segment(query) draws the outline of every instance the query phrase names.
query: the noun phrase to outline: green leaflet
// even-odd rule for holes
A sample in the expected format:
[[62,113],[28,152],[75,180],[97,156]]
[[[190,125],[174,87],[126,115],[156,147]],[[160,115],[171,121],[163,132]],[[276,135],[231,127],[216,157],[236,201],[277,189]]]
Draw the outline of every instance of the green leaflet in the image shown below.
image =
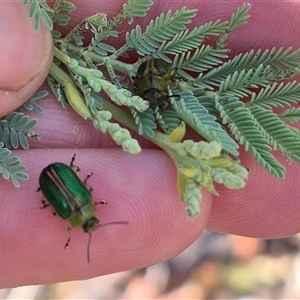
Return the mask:
[[13,112],[4,118],[0,120],[0,142],[4,143],[5,147],[10,148],[17,149],[20,145],[23,149],[27,150],[29,147],[27,137],[31,137],[37,139],[38,139],[38,136],[32,129],[38,121],[35,119],[31,119],[27,116],[22,113],[18,112]]
[[44,112],[42,108],[38,103],[37,105],[37,101],[47,96],[48,94],[48,92],[44,91],[40,91],[33,95],[28,101],[23,104],[22,108],[29,110],[33,110],[38,113],[41,114],[45,113]]
[[251,112],[255,118],[259,125],[259,128],[266,139],[274,150],[279,149],[287,158],[291,158],[300,163],[300,139],[299,135],[282,121],[278,117],[275,113],[262,107],[255,105],[249,108]]
[[292,123],[296,122],[300,120],[300,108],[293,108],[295,107],[286,110],[282,113],[277,116],[284,122],[288,123]]
[[227,133],[225,132],[217,121],[215,116],[209,114],[205,107],[201,103],[201,97],[196,98],[191,91],[186,91],[178,94],[184,99],[180,101],[172,100],[172,105],[178,115],[192,128],[207,140],[210,141],[217,139],[221,144],[223,149],[228,152],[234,155],[238,155],[237,145]]
[[159,44],[170,38],[174,37],[180,30],[185,30],[185,24],[190,23],[190,19],[195,16],[196,10],[189,10],[184,7],[181,10],[177,11],[172,15],[171,11],[168,11],[167,14],[163,14],[163,13],[148,25],[144,33],[143,34],[141,28],[138,24],[131,32],[126,34],[126,38],[127,48],[135,48],[138,54],[142,56],[147,55],[154,52],[159,48]]
[[[225,80],[228,76],[232,76],[236,71],[239,75],[240,72],[246,72],[250,70],[256,70],[259,66],[264,65],[263,70],[268,83],[273,80],[277,80],[286,77],[288,74],[286,68],[295,68],[298,66],[298,62],[300,58],[300,52],[298,49],[294,51],[290,48],[286,49],[281,48],[277,49],[273,47],[270,51],[269,49],[263,51],[260,49],[256,51],[253,50],[247,53],[238,55],[228,61],[223,63],[219,66],[200,76],[196,80],[197,84],[205,88],[212,89],[219,86],[221,82]],[[259,84],[261,85],[267,83],[263,81]],[[243,83],[247,85],[247,82]]]
[[144,112],[140,112],[133,108],[132,107],[131,112],[132,114],[136,124],[138,125],[138,133],[141,135],[145,134],[147,136],[151,138],[154,136],[154,130],[157,126],[156,127],[155,119],[153,115],[153,111],[151,108],[147,108]]
[[237,97],[224,97],[218,99],[216,102],[216,107],[219,111],[224,123],[228,125],[230,131],[235,138],[240,144],[245,146],[245,150],[250,152],[257,162],[271,174],[279,178],[283,178],[285,170],[282,165],[278,162],[270,152],[271,148],[267,139],[260,129],[255,118],[249,109],[244,106],[244,103],[240,102]]
[[192,54],[191,52],[184,52],[180,55],[177,55],[174,57],[173,66],[180,69],[197,72],[202,72],[210,69],[222,63],[222,59],[227,58],[227,50],[221,49],[216,49],[208,45],[203,45]]
[[288,106],[299,103],[300,99],[299,97],[300,89],[300,83],[294,81],[285,83],[281,82],[280,84],[276,83],[269,85],[262,89],[257,94],[253,93],[251,98],[250,105],[256,104],[269,109],[276,107],[283,107]]
[[151,0],[129,0],[128,2],[123,4],[123,10],[121,13],[119,18],[128,18],[128,22],[130,25],[133,21],[133,17],[142,17],[146,16],[146,13],[150,8],[153,3]]
[[19,158],[15,156],[11,156],[11,151],[6,148],[3,148],[4,144],[0,141],[0,174],[2,174],[2,177],[7,180],[11,180],[13,184],[16,188],[19,188],[20,186],[19,180],[28,180],[29,176],[25,173],[26,168],[21,162]]
[[179,32],[174,36],[172,40],[168,41],[163,41],[159,48],[158,47],[157,53],[164,53],[173,54],[185,52],[194,49],[198,49],[200,44],[204,41],[204,39],[210,36],[216,36],[224,32],[227,28],[228,22],[222,22],[219,20],[215,22],[210,22],[198,27],[195,27],[191,32],[187,29]]

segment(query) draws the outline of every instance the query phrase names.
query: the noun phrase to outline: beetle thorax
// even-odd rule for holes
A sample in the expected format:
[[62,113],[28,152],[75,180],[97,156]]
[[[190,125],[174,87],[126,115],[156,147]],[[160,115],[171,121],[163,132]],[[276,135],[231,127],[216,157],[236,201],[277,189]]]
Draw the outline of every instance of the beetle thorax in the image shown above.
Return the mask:
[[[69,222],[71,226],[72,227],[76,228],[77,227],[81,227],[83,228],[85,232],[90,232],[94,230],[97,226],[92,226],[93,224],[97,225],[96,221],[89,221],[92,220],[96,219],[95,216],[95,211],[96,213],[95,204],[92,202],[88,202],[75,210],[68,219]],[[85,227],[89,230],[86,230],[82,227],[87,226]],[[93,228],[92,230],[90,229]]]

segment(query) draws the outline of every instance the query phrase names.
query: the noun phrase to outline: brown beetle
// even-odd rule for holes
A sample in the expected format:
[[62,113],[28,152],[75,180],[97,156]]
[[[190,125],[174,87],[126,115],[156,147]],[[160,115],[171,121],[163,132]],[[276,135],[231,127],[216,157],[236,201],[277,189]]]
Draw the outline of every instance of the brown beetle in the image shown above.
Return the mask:
[[171,68],[171,64],[168,63],[163,60],[159,59],[151,59],[143,63],[142,63],[137,72],[137,76],[133,78],[137,94],[141,97],[149,102],[150,106],[153,104],[158,104],[160,107],[161,102],[165,101],[169,98],[168,91],[168,86],[170,86],[174,80],[174,77],[176,73],[176,70]]

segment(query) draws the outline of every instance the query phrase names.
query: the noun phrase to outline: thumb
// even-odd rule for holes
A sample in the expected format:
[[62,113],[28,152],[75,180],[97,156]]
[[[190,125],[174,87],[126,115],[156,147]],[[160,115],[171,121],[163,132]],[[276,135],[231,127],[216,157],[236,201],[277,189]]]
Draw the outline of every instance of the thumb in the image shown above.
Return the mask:
[[1,46],[0,51],[0,117],[6,115],[20,106],[36,91],[46,78],[52,61],[52,40],[50,32],[42,23],[38,32],[34,32],[32,19],[28,19],[28,7],[23,7],[20,2],[11,1],[7,2],[0,1],[0,42]]

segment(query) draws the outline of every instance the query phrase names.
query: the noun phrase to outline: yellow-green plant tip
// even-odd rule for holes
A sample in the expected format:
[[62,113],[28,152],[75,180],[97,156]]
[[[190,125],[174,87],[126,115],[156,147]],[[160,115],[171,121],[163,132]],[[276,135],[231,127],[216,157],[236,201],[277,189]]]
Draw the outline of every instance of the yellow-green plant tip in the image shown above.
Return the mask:
[[174,142],[181,142],[185,135],[186,131],[186,126],[184,122],[182,121],[179,126],[174,129],[168,137],[169,141]]
[[103,78],[103,73],[99,70],[92,70],[91,73],[92,76],[96,78]]
[[107,133],[108,131],[109,125],[110,123],[104,120],[102,120],[94,119],[93,121],[93,125],[95,129],[99,130],[103,133]]
[[109,121],[112,117],[112,113],[108,111],[101,111],[97,112],[97,117],[99,116],[100,118],[106,121]]
[[235,174],[241,178],[246,180],[246,178],[247,180],[249,175],[249,171],[248,169],[237,164],[236,165],[232,171]]
[[76,69],[79,65],[77,60],[75,59],[70,59],[68,63],[68,67],[71,69]]
[[187,169],[183,170],[182,174],[186,177],[189,178],[193,178],[198,174],[199,170],[196,168],[185,168]]
[[239,189],[244,187],[245,185],[245,181],[239,177],[235,175],[231,175],[233,176],[227,178],[224,180],[224,184],[227,188],[232,189]]
[[186,194],[186,178],[182,173],[182,172],[178,170],[177,173],[177,189],[179,193],[181,199],[183,202]]
[[196,193],[192,191],[188,194],[184,202],[187,203],[186,210],[186,214],[187,218],[192,220],[193,219],[200,213],[200,205],[202,200],[202,196],[200,190],[199,192],[199,188]]
[[144,100],[144,99],[138,96],[133,96],[131,97],[132,105],[132,106],[140,112],[144,112],[149,106],[149,102]]
[[128,139],[122,143],[122,146],[123,150],[129,153],[134,154],[139,154],[142,150],[137,140],[133,139]]
[[125,141],[128,139],[128,135],[126,134],[127,133],[121,130],[119,130],[113,133],[111,133],[114,140],[118,145],[120,145]]
[[207,157],[213,158],[214,157],[219,156],[222,150],[222,146],[219,142],[215,141],[212,141],[208,143],[203,148],[203,155]]
[[119,124],[115,123],[110,123],[109,130],[111,134],[113,134],[119,131],[120,129],[120,128]]
[[220,155],[222,149],[221,145],[217,142],[216,141],[208,142],[203,141],[197,142],[195,142],[191,140],[186,140],[182,142],[187,152],[191,155],[198,160],[208,160]]
[[197,217],[200,212],[200,210],[196,209],[192,208],[194,207],[188,206],[187,206],[185,210],[186,214],[186,217],[187,219],[192,221],[193,220]]

